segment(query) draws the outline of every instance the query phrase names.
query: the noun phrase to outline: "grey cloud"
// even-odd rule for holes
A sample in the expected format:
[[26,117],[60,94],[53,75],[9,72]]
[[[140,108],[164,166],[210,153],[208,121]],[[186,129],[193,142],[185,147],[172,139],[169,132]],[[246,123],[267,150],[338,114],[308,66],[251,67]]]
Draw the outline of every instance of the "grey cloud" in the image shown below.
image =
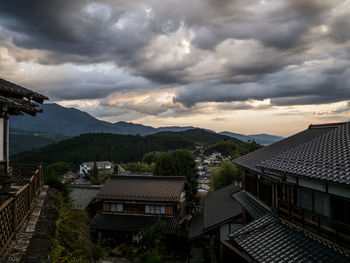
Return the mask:
[[339,43],[343,43],[349,40],[350,40],[350,33],[349,35],[350,29],[350,23],[349,14],[345,14],[343,15],[335,18],[331,25],[331,29],[330,36],[335,42]]
[[[179,102],[189,107],[200,102],[216,102],[245,101],[251,99],[262,100],[267,99],[271,99],[271,104],[279,106],[292,105],[297,105],[318,104],[341,101],[350,97],[350,70],[339,70],[339,68],[330,66],[326,67],[308,69],[308,66],[300,66],[300,67],[289,69],[265,76],[262,80],[252,83],[230,84],[223,84],[210,82],[190,85],[186,88],[182,88],[173,99],[174,102]],[[325,74],[330,71],[332,74]],[[342,65],[341,68],[346,66]]]
[[[48,79],[40,77],[27,83],[35,86],[54,99],[103,99],[115,92],[141,90],[147,92],[165,86],[177,89],[172,103],[152,105],[125,104],[126,109],[144,114],[164,116],[170,114],[178,116],[199,112],[198,103],[220,102],[222,109],[232,110],[250,108],[244,102],[251,99],[271,99],[271,105],[286,105],[328,103],[349,98],[350,74],[347,69],[350,65],[349,46],[349,14],[345,10],[340,16],[332,11],[341,1],[312,0],[268,1],[248,0],[215,0],[172,1],[151,0],[141,3],[137,1],[119,1],[105,0],[96,2],[87,0],[63,1],[57,0],[10,1],[0,1],[0,46],[6,46],[17,61],[33,61],[40,64],[58,65],[77,64],[111,63],[123,72],[110,71],[105,74],[97,71],[71,74],[63,72],[60,78]],[[330,34],[318,32],[315,28],[322,25],[330,29]],[[231,106],[225,102],[243,102]],[[0,61],[1,68],[6,67],[5,62]],[[335,65],[330,65],[330,60],[336,60]],[[2,75],[7,74],[6,70],[0,69]]]
[[215,121],[219,121],[217,122],[221,121],[225,121],[228,119],[226,118],[218,117],[219,118],[214,118],[211,120]]

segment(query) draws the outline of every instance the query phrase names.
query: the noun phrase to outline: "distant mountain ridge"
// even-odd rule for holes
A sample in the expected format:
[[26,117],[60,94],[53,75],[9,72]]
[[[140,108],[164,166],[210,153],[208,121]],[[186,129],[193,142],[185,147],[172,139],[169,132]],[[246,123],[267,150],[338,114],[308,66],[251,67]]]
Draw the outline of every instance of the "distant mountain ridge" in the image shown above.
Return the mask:
[[[187,126],[183,127],[177,126],[162,127],[156,128],[144,125],[121,121],[115,123],[99,120],[88,114],[75,108],[67,108],[54,103],[40,105],[40,108],[43,109],[43,113],[40,113],[33,117],[29,115],[11,117],[10,122],[10,131],[18,130],[30,132],[57,134],[67,136],[76,136],[87,133],[108,133],[130,135],[139,135],[144,136],[154,134],[160,132],[180,132],[196,128],[192,126]],[[249,135],[227,132],[221,132],[220,134],[235,138],[244,141],[254,140],[263,145],[267,145],[284,138],[279,136],[265,134]],[[201,129],[214,133],[216,132],[206,129]]]
[[285,138],[284,137],[275,135],[263,134],[258,134],[246,135],[234,133],[226,131],[218,133],[224,135],[231,137],[236,138],[242,141],[246,142],[250,141],[254,141],[262,145],[266,146],[281,140]]
[[155,128],[150,126],[146,126],[141,124],[136,124],[122,121],[114,123],[99,120],[95,118],[87,113],[74,108],[66,108],[57,104],[54,103],[50,104],[44,104],[39,107],[44,111],[38,114],[34,117],[29,115],[19,116],[15,116],[10,119],[10,130],[19,130],[31,132],[38,132],[53,133],[68,136],[76,136],[87,133],[109,133],[129,135],[136,135],[138,134],[143,136],[165,131],[182,131],[195,128],[191,126],[181,127],[175,126]]

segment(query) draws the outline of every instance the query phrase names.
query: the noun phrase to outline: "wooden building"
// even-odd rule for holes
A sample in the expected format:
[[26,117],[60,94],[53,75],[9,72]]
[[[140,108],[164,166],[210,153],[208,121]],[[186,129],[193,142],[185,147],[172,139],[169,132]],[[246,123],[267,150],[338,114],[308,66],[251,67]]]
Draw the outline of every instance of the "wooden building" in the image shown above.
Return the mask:
[[40,193],[43,183],[42,164],[36,164],[26,165],[14,164],[9,165],[9,119],[11,115],[22,115],[25,113],[35,116],[39,111],[37,103],[41,103],[48,98],[37,93],[0,78],[0,255],[4,252],[10,241],[21,226],[27,217],[34,204],[36,196]]
[[166,234],[177,234],[179,228],[179,224],[184,220],[185,214],[185,177],[159,176],[121,175],[123,176],[113,175],[106,182],[95,198],[91,206],[95,207],[99,203],[100,210],[93,218],[89,228],[97,235],[100,241],[107,237],[112,237],[121,242],[138,242],[140,232],[160,219],[166,223]]
[[9,165],[9,121],[10,115],[22,115],[25,113],[35,116],[37,112],[42,111],[36,108],[38,105],[34,102],[43,103],[44,100],[49,98],[32,91],[0,78],[0,144],[0,174],[4,175],[8,171]]
[[350,262],[350,122],[318,125],[310,125],[308,129],[283,140],[238,158],[233,162],[243,168],[244,190],[234,195],[240,202],[250,223],[244,227],[232,233],[229,241],[225,241],[226,251],[232,251],[241,260],[252,262],[305,262]]

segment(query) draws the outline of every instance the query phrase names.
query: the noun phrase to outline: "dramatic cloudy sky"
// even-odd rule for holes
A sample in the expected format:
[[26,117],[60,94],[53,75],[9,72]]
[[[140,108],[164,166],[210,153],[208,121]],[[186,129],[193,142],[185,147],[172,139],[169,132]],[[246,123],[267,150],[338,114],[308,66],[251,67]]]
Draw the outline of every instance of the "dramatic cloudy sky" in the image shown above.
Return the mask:
[[349,120],[350,114],[350,1],[326,0],[161,0],[140,1],[110,0],[91,1],[87,0],[63,1],[59,0],[0,0],[0,76],[46,95],[53,101],[65,106],[72,106],[84,110],[98,118],[114,122],[122,120],[156,126],[179,125],[191,125],[213,129],[217,131],[226,130],[244,133],[269,133],[288,135],[306,128],[308,124]]

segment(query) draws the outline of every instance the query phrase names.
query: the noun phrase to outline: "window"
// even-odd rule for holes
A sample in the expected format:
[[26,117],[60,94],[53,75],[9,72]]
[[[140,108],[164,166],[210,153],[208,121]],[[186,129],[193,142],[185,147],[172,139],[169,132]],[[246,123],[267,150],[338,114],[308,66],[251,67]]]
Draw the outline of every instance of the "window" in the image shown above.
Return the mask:
[[257,180],[255,175],[251,175],[247,172],[246,171],[245,182],[245,190],[250,193],[256,196],[257,194]]
[[305,209],[312,211],[313,211],[313,198],[312,191],[310,190],[303,189],[299,188],[298,191],[298,206]]
[[333,218],[337,220],[346,224],[350,225],[350,200],[348,200],[334,196],[331,197],[332,209],[332,214]]
[[149,205],[145,205],[145,213],[154,214],[165,214],[165,206]]
[[123,204],[119,204],[113,203],[110,205],[110,211],[113,212],[123,212]]
[[329,217],[330,217],[330,204],[329,195],[325,194],[326,193],[314,192],[314,196],[315,210],[316,213]]

